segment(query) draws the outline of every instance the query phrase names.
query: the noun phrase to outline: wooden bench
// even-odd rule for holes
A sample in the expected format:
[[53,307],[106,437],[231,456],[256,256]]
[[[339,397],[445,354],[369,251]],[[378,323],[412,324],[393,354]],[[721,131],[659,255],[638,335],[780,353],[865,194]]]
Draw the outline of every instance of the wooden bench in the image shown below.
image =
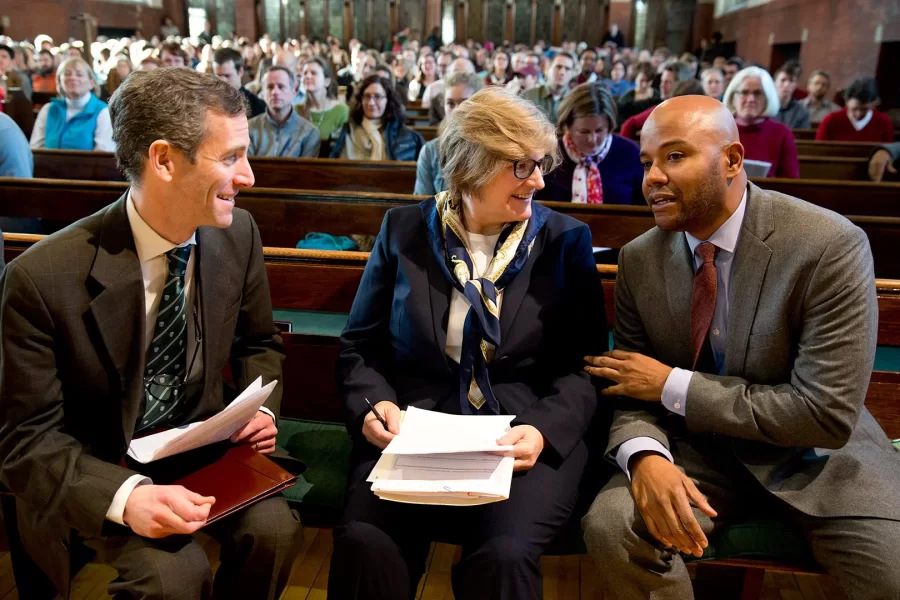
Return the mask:
[[851,142],[821,141],[806,139],[797,139],[795,142],[798,154],[804,156],[854,157],[868,159],[870,156],[879,145],[868,142]]
[[[270,189],[253,187],[240,193],[236,200],[238,206],[251,212],[257,221],[264,244],[274,247],[292,247],[309,232],[325,232],[338,235],[359,234],[374,235],[378,232],[385,213],[390,208],[418,203],[423,197],[407,195]],[[0,215],[14,217],[36,217],[54,219],[64,224],[91,214],[117,199],[126,190],[126,183],[0,178]],[[596,246],[618,248],[655,226],[652,214],[646,206],[597,205],[545,202],[548,207],[581,220],[589,226]],[[867,208],[878,215],[895,214],[900,184],[857,183],[858,188],[843,186],[846,193],[835,192],[842,186],[816,181],[811,189],[821,190],[824,196],[846,211]],[[900,278],[900,262],[895,259],[900,243],[900,217],[856,216],[852,213],[847,217],[867,232],[872,249],[878,277]],[[766,184],[800,187],[796,180],[766,180]]]
[[438,126],[433,126],[417,125],[413,128],[421,135],[422,135],[426,142],[430,141],[438,137]]

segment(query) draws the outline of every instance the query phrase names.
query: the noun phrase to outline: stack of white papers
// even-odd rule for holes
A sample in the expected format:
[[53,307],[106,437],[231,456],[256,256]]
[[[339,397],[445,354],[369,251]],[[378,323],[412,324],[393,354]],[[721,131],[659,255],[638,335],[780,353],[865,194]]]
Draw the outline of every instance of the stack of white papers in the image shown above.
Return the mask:
[[417,504],[476,505],[508,499],[511,482],[514,458],[494,455],[490,452],[511,450],[513,446],[499,446],[496,441],[508,432],[514,416],[474,416],[452,415],[410,407],[405,412],[398,435],[386,447],[367,480],[372,483],[372,491],[382,499]]
[[201,447],[210,444],[226,440],[248,423],[267,399],[278,382],[274,380],[265,386],[261,384],[262,379],[259,377],[251,384],[221,412],[204,421],[200,421],[144,437],[132,440],[127,452],[129,456],[141,463],[146,463]]

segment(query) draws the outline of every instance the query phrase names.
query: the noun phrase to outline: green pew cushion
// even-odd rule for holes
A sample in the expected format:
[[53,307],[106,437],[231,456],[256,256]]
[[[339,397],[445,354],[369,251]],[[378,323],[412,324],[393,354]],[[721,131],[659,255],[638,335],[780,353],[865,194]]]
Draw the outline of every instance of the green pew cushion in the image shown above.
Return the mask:
[[343,424],[285,418],[280,418],[277,445],[292,456],[305,462],[307,469],[295,485],[285,492],[285,498],[299,511],[304,524],[312,526],[330,526],[337,522],[343,507],[348,465],[352,443]]

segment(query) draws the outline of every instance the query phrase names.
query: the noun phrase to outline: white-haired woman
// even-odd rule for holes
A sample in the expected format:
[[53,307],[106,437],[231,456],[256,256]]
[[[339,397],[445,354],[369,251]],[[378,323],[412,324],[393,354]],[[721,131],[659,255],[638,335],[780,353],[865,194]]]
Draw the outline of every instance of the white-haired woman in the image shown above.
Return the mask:
[[[543,188],[543,175],[558,161],[555,129],[533,104],[495,86],[479,91],[447,116],[441,137],[442,168],[449,188],[419,205],[389,210],[368,262],[341,342],[338,375],[350,433],[355,439],[344,515],[335,531],[328,593],[333,598],[409,598],[414,595],[432,539],[462,544],[462,556],[451,578],[456,599],[526,600],[541,598],[540,555],[572,514],[588,452],[583,438],[597,407],[597,392],[578,364],[592,349],[607,349],[602,295],[591,250],[591,233],[585,225],[533,202],[534,191]],[[384,501],[375,496],[366,480],[382,450],[398,431],[401,410],[409,406],[454,414],[513,415],[510,432],[497,442],[512,445],[515,471],[508,500],[469,507],[420,506]],[[387,430],[370,411],[366,398],[386,420]]]
[[768,162],[772,165],[768,173],[768,177],[799,178],[799,163],[793,133],[784,125],[772,119],[778,112],[780,103],[771,75],[763,69],[756,67],[748,67],[738,72],[727,87],[722,102],[733,114],[738,127],[741,143],[744,147],[746,159]]
[[116,149],[112,137],[112,128],[107,105],[95,95],[96,83],[91,66],[82,58],[77,57],[64,60],[57,69],[57,88],[62,97],[54,99],[42,107],[35,121],[30,143],[33,149],[43,149],[91,150],[112,152]]

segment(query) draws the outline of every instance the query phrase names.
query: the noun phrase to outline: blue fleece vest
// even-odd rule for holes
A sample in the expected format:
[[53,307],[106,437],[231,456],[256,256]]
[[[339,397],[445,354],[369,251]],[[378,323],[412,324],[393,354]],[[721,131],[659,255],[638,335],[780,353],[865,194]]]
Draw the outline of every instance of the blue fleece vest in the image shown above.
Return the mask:
[[59,98],[51,100],[48,112],[45,133],[45,147],[49,149],[88,150],[94,150],[94,137],[98,116],[107,105],[92,94],[87,104],[82,111],[66,122],[67,105],[65,100]]

